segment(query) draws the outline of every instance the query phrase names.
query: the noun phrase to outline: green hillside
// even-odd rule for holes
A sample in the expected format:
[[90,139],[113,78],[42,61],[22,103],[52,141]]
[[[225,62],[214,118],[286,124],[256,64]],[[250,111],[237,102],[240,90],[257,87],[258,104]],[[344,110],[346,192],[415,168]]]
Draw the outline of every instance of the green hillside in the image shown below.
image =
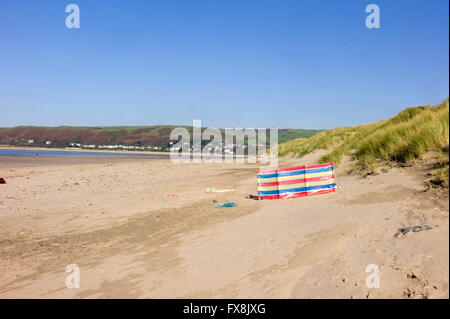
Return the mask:
[[322,131],[323,130],[316,130],[296,129],[279,129],[278,132],[278,142],[279,144],[284,143],[291,140],[299,138],[308,138]]
[[[187,129],[192,134],[192,126],[158,125],[153,126],[124,126],[102,127],[78,127],[68,126],[50,127],[28,126],[21,126],[9,128],[0,128],[0,144],[16,145],[21,146],[42,146],[51,145],[51,147],[64,147],[71,143],[79,143],[85,145],[114,145],[119,144],[141,146],[158,146],[165,150],[170,140],[170,134],[173,129],[177,127],[181,127]],[[310,137],[319,132],[319,130],[289,129],[279,129],[279,144],[300,137]],[[225,131],[221,128],[222,135],[224,139]],[[52,144],[45,144],[48,140]],[[266,140],[269,141],[269,135]]]

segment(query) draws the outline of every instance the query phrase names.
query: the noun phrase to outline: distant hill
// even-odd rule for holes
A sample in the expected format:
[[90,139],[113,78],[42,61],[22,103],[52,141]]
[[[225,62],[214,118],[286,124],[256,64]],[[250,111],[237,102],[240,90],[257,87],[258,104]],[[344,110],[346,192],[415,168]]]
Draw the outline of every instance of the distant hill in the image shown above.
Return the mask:
[[[73,143],[85,145],[115,145],[152,146],[159,147],[163,150],[167,148],[171,131],[175,128],[180,126],[170,125],[157,125],[153,126],[125,126],[103,127],[75,127],[67,126],[51,127],[29,126],[21,126],[10,128],[0,128],[0,144],[4,144],[22,146],[38,146],[65,147]],[[279,129],[279,144],[300,137],[308,138],[321,131],[319,130],[287,129]],[[192,126],[181,126],[187,130],[192,133]],[[51,144],[45,144],[48,140]]]
[[280,156],[288,156],[301,157],[317,149],[324,149],[329,151],[319,160],[323,162],[333,161],[338,165],[344,156],[349,155],[354,161],[355,169],[359,169],[368,174],[376,172],[378,166],[395,162],[408,163],[421,158],[427,153],[433,151],[437,153],[439,160],[435,163],[440,179],[448,183],[449,169],[449,99],[436,106],[429,105],[407,108],[392,118],[373,123],[351,127],[343,127],[324,131],[309,138],[303,138],[295,139],[279,145],[278,151]]

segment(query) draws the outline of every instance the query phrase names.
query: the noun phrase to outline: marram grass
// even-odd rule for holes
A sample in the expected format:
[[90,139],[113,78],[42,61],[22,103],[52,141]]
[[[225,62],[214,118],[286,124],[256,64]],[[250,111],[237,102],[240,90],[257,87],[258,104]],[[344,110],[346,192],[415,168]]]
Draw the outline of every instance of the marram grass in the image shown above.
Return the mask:
[[440,174],[448,177],[448,148],[444,149],[449,143],[449,103],[448,99],[436,106],[423,106],[407,108],[392,118],[374,123],[350,127],[343,127],[321,132],[307,139],[303,138],[293,140],[279,145],[278,151],[280,156],[286,156],[301,157],[317,149],[325,149],[330,152],[320,158],[320,162],[334,161],[338,166],[344,156],[351,155],[358,167],[372,172],[379,164],[389,162],[400,162],[404,163],[419,159],[426,153],[432,151],[438,152],[446,165]]

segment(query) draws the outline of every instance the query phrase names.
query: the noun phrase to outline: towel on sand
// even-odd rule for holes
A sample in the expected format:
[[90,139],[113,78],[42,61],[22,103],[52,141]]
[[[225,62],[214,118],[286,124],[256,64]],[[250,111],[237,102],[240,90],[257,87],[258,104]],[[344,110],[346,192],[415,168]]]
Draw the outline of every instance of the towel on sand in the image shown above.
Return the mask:
[[214,206],[214,208],[222,208],[235,207],[238,205],[235,203],[231,202],[227,202],[222,205]]

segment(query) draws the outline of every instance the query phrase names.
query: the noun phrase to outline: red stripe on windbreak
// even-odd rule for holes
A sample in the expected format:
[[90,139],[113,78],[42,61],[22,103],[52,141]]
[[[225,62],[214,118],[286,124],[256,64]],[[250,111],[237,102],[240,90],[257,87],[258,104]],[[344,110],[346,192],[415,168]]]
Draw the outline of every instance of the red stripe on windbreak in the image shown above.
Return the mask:
[[328,193],[335,192],[335,188],[330,188],[332,189],[325,189],[317,191],[309,191],[293,193],[288,193],[276,195],[258,195],[265,200],[276,199],[285,199],[296,198],[300,197],[311,196]]
[[314,165],[308,165],[295,167],[287,168],[281,168],[276,171],[278,172],[293,171],[297,170],[301,170],[315,168],[321,168],[331,166],[333,165],[333,162],[329,162],[329,163],[318,164]]
[[279,199],[279,195],[257,195],[263,198],[264,200],[273,199]]
[[290,193],[280,194],[280,199],[288,199],[301,197],[308,196],[307,192],[300,192],[296,193]]
[[310,196],[322,194],[333,192],[335,192],[335,188],[330,188],[332,189],[326,189],[318,191],[308,191],[307,194],[308,192],[307,196]]
[[326,176],[318,177],[303,179],[292,180],[276,182],[258,183],[256,184],[259,186],[265,187],[270,186],[287,185],[301,183],[309,182],[322,181],[327,180],[334,179],[334,175],[330,175]]

